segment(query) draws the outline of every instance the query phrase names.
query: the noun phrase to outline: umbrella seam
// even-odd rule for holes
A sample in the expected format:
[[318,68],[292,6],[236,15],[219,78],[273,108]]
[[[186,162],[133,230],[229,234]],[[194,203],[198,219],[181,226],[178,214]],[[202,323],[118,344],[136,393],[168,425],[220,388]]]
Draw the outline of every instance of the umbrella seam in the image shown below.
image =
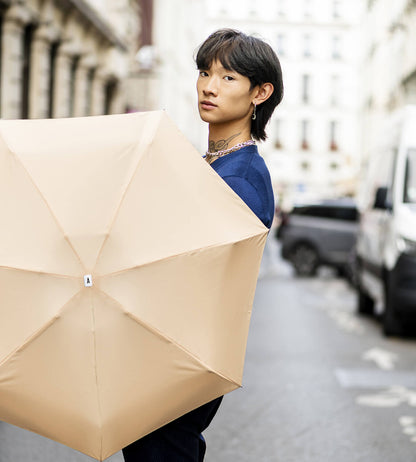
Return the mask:
[[10,266],[0,265],[0,269],[10,269],[8,270],[27,272],[36,274],[43,275],[53,276],[61,278],[78,280],[80,276],[76,276],[64,275],[62,274],[43,271],[26,269],[24,268],[14,267]]
[[31,334],[23,341],[21,345],[16,348],[5,357],[3,361],[0,361],[0,367],[2,367],[20,350],[24,349],[43,333],[45,331],[59,318],[63,311],[66,307],[81,291],[77,291],[59,310],[51,320],[44,324],[39,328]]
[[0,126],[0,135],[2,138],[11,155],[15,157],[18,162],[26,173],[30,181],[37,191],[41,199],[45,204],[48,209],[58,228],[61,232],[64,238],[68,243],[70,247],[73,251],[81,266],[86,273],[86,269],[79,255],[69,239],[54,213],[50,205],[42,193],[39,187],[34,180],[23,162],[13,149],[11,148],[3,131]]
[[[96,325],[95,310],[94,299],[92,291],[90,295],[91,299],[91,311],[93,327],[94,349],[94,369],[95,381],[97,393],[97,403],[98,413],[101,425],[102,425],[103,421],[102,412],[99,383],[98,379],[97,356],[96,333]],[[103,451],[103,433],[101,430],[100,435],[100,460],[102,459]]]
[[182,345],[169,336],[165,334],[152,325],[144,323],[143,321],[126,310],[122,304],[110,295],[101,289],[97,289],[107,297],[114,301],[118,305],[119,305],[124,313],[133,320],[135,321],[147,330],[155,334],[159,337],[163,339],[168,341],[183,351],[189,356],[205,368],[225,380],[232,383],[238,387],[241,387],[241,384],[240,384],[223,373],[217,370],[205,363],[205,362]]
[[225,246],[234,245],[260,236],[267,235],[268,231],[263,231],[258,233],[247,236],[235,241],[224,241],[220,243],[213,244],[208,246],[200,247],[183,252],[160,258],[120,270],[102,275],[99,277],[107,277],[121,274],[125,272],[133,270],[141,267],[145,267],[149,265],[163,261],[168,261],[174,258],[188,255],[202,250],[206,250],[223,247]]
[[[118,215],[125,198],[128,190],[134,178],[143,159],[149,150],[153,143],[153,136],[136,146],[135,150],[136,152],[139,148],[142,149],[142,146],[145,145],[145,151],[142,156],[140,156],[129,181],[125,188],[121,198],[118,206],[111,221],[107,232],[104,240],[99,250],[93,267],[95,267],[100,257],[113,227]],[[160,123],[160,119],[158,125],[154,129],[152,135],[154,135]],[[149,121],[147,121],[147,126],[149,125]],[[145,133],[148,134],[145,129]],[[161,117],[158,118],[161,119]]]

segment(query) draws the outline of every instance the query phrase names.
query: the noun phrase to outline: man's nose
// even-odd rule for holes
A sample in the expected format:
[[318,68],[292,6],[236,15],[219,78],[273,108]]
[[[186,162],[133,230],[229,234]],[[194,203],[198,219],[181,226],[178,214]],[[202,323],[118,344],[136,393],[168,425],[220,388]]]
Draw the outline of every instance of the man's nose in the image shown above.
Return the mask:
[[218,82],[216,78],[214,77],[210,77],[205,81],[205,85],[203,89],[203,91],[204,95],[208,96],[209,95],[217,95],[218,91]]

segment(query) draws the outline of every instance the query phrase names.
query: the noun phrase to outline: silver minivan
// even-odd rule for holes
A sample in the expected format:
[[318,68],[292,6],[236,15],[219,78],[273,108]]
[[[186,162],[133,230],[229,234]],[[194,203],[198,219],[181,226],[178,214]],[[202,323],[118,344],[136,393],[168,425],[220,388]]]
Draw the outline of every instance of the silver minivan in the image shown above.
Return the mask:
[[327,265],[336,268],[340,273],[351,277],[351,261],[355,244],[358,225],[358,212],[354,201],[348,198],[333,200],[328,200],[317,203],[295,206],[291,212],[284,217],[277,235],[281,242],[281,249],[282,257],[292,263],[297,275],[302,276],[311,276],[315,275],[320,265]]

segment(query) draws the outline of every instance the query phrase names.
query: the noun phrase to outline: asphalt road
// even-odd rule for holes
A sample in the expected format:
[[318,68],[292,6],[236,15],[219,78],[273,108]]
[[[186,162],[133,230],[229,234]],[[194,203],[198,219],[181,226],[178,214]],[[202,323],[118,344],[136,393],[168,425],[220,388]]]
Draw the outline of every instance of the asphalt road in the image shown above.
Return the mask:
[[335,462],[416,462],[416,338],[401,339],[397,338],[387,339],[382,336],[379,323],[375,319],[356,316],[355,311],[355,293],[345,281],[324,269],[318,278],[300,279],[293,277],[290,267],[282,262],[275,262],[258,282],[247,352],[243,388],[226,396],[222,406],[206,435],[208,445],[207,462]]
[[[380,326],[376,320],[355,315],[355,294],[346,282],[324,269],[318,278],[310,279],[298,279],[293,276],[290,266],[266,255],[257,288],[248,344],[243,388],[226,396],[220,409],[206,435],[208,448],[205,462],[416,462],[416,339],[387,339],[382,336]],[[0,422],[0,462],[92,462],[91,458],[39,436]],[[122,462],[121,453],[117,453],[107,462]],[[273,241],[269,248],[274,256],[276,251]]]

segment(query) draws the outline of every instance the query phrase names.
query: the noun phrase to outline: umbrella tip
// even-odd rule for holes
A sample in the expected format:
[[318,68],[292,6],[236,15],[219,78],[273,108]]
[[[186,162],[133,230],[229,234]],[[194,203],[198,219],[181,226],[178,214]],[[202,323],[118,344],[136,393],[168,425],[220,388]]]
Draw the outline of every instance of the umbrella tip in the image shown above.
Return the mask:
[[92,287],[93,283],[92,280],[92,278],[91,274],[86,274],[88,275],[84,275],[84,286],[87,287]]

